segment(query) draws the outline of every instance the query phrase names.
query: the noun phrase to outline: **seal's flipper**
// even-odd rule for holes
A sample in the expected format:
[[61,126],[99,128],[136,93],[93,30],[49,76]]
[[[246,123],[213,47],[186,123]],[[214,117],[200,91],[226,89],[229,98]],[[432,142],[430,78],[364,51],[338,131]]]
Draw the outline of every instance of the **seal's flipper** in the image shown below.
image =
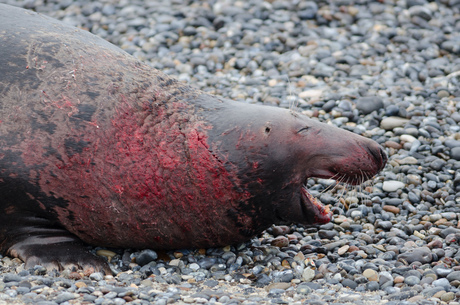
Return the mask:
[[107,274],[111,274],[108,264],[103,258],[95,256],[88,250],[86,245],[76,237],[62,229],[22,228],[21,231],[28,232],[26,236],[15,236],[15,242],[7,248],[6,253],[8,255],[19,258],[25,262],[25,269],[32,268],[37,265],[41,265],[49,271],[55,270],[59,271],[66,270],[83,270],[84,274],[89,274],[93,272],[102,271]]

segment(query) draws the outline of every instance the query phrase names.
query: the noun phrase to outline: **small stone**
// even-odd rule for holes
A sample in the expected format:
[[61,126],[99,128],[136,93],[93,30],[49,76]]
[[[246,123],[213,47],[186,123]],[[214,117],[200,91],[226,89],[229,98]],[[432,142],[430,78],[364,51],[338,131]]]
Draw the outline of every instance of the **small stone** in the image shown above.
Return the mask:
[[383,108],[384,106],[382,98],[381,98],[377,96],[371,96],[367,97],[362,97],[356,100],[356,108],[361,112],[366,115],[372,113],[370,112],[376,111]]
[[416,5],[409,8],[408,11],[411,16],[416,16],[421,18],[425,20],[429,20],[432,18],[432,14],[430,10],[427,7],[419,5]]
[[442,278],[437,280],[436,280],[432,282],[432,284],[433,286],[442,287],[446,289],[449,289],[450,285],[448,279],[444,278]]
[[312,291],[312,289],[306,285],[299,284],[296,290],[297,293],[305,295],[309,295]]
[[444,290],[440,290],[442,291],[439,291],[433,295],[433,298],[438,298],[439,300],[441,296],[447,292]]
[[3,282],[7,283],[8,282],[20,282],[22,279],[22,277],[18,275],[9,273],[6,273],[3,278]]
[[404,142],[407,142],[412,143],[417,140],[415,137],[407,134],[404,134],[400,136],[400,140]]
[[292,286],[290,285],[292,284],[285,282],[278,282],[274,283],[270,283],[272,284],[266,286],[265,289],[265,290],[269,291],[273,289],[278,289],[285,290]]
[[447,292],[442,295],[441,296],[441,301],[445,302],[449,302],[453,300],[455,297],[455,296],[454,292]]
[[79,281],[75,283],[75,286],[78,288],[83,288],[87,287],[87,284],[83,282]]
[[383,208],[383,210],[396,214],[398,214],[400,211],[401,210],[397,207],[389,205],[384,205]]
[[302,279],[306,282],[311,282],[315,276],[315,272],[314,270],[310,268],[306,268],[303,272],[302,275]]
[[141,266],[143,266],[157,259],[158,257],[157,253],[155,251],[148,249],[141,251],[137,257],[136,258],[136,263],[140,265]]
[[417,164],[420,162],[417,159],[411,156],[400,159],[395,159],[396,162],[401,165],[412,165]]
[[404,279],[404,283],[408,285],[408,286],[412,286],[416,285],[420,283],[420,279],[416,276],[409,276]]
[[78,295],[70,292],[63,292],[59,294],[58,294],[54,300],[55,302],[59,304],[61,303],[75,299],[79,296]]
[[375,291],[379,290],[380,287],[377,281],[371,281],[367,283],[366,284],[366,290],[371,291]]
[[282,226],[273,226],[272,230],[273,236],[278,237],[276,236],[285,235],[289,233],[290,233],[290,227],[288,226],[284,226],[284,225]]
[[378,273],[374,270],[370,269],[366,269],[365,271],[364,269],[363,276],[364,276],[370,281],[378,281],[379,277],[378,278]]
[[455,147],[450,150],[450,157],[455,160],[460,161],[460,147]]
[[98,256],[102,256],[107,257],[108,262],[111,262],[111,259],[117,254],[114,252],[109,250],[103,249],[99,249],[101,250],[96,251],[96,253]]
[[431,263],[432,259],[432,255],[431,250],[427,247],[421,247],[419,248],[411,249],[406,252],[401,254],[398,256],[398,260],[402,259],[408,263],[410,264],[417,261],[417,262],[421,262],[422,264]]
[[446,276],[447,280],[451,282],[456,280],[459,281],[460,281],[460,271],[454,271],[450,273]]
[[393,277],[390,272],[386,271],[381,271],[379,275],[379,282],[380,286],[384,285],[385,283],[389,282],[393,283]]
[[401,189],[405,187],[405,185],[403,182],[397,181],[384,181],[382,186],[382,190],[383,190],[386,192],[393,192],[399,189]]
[[341,282],[344,287],[348,287],[352,289],[354,289],[359,285],[354,281],[350,279],[346,278],[341,281],[343,282]]
[[289,244],[289,239],[287,237],[283,236],[278,236],[271,241],[271,245],[277,247],[281,248],[282,247],[287,247]]
[[383,129],[388,130],[392,130],[397,127],[404,127],[409,121],[409,120],[404,118],[398,117],[385,117],[380,123],[380,127]]
[[438,248],[442,248],[443,246],[443,242],[441,240],[437,239],[434,240],[427,244],[427,247],[431,249]]
[[92,280],[96,281],[100,281],[104,279],[104,275],[100,272],[95,272],[91,274],[90,273],[89,278]]
[[448,268],[437,268],[435,271],[437,276],[442,277],[447,277],[451,272],[452,274],[453,270]]
[[403,276],[396,276],[394,279],[394,283],[396,284],[401,283],[403,283],[405,279]]
[[341,255],[345,254],[348,250],[350,247],[349,245],[345,245],[341,247],[338,250],[338,254]]
[[319,230],[318,233],[318,237],[322,239],[332,239],[339,234],[338,233],[338,232],[334,230]]

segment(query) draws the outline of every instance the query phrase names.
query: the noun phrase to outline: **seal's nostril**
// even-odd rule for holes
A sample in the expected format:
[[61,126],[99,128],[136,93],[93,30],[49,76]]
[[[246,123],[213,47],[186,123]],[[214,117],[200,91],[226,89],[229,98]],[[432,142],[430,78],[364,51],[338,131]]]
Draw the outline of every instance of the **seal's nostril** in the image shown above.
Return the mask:
[[379,167],[380,170],[383,169],[386,163],[388,158],[386,153],[380,145],[378,147],[372,146],[367,149],[369,153],[375,160],[380,166]]

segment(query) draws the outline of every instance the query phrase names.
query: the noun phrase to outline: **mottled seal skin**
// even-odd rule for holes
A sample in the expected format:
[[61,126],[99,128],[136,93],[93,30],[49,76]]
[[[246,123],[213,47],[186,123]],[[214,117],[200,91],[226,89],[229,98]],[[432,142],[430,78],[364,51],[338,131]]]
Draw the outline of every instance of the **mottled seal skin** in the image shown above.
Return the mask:
[[309,177],[337,178],[352,184],[358,184],[376,174],[386,163],[386,155],[378,144],[361,136],[312,120],[300,114],[284,109],[239,103],[206,94],[177,81],[142,63],[111,44],[89,33],[36,13],[0,4],[0,246],[2,253],[23,259],[28,267],[40,264],[50,269],[74,267],[108,270],[105,261],[87,252],[85,244],[112,247],[167,249],[220,246],[246,241],[274,223],[293,222],[308,225],[328,222],[332,216],[329,210],[310,196],[304,185]]

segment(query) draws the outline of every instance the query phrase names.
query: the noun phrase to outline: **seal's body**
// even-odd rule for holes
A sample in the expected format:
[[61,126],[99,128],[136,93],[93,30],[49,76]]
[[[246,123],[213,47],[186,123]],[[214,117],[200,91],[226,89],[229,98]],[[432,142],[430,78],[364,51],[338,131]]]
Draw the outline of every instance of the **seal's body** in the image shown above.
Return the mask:
[[304,187],[307,177],[336,177],[353,184],[360,183],[375,174],[385,165],[386,157],[379,145],[368,139],[315,121],[291,111],[272,107],[243,104],[208,95],[185,85],[138,61],[118,48],[91,34],[36,13],[0,4],[0,247],[2,252],[24,259],[27,266],[42,264],[49,268],[64,268],[68,265],[103,267],[104,263],[85,251],[84,243],[102,246],[165,249],[218,246],[245,241],[274,223],[295,222],[306,224],[324,223],[331,219],[329,210],[311,197]]

